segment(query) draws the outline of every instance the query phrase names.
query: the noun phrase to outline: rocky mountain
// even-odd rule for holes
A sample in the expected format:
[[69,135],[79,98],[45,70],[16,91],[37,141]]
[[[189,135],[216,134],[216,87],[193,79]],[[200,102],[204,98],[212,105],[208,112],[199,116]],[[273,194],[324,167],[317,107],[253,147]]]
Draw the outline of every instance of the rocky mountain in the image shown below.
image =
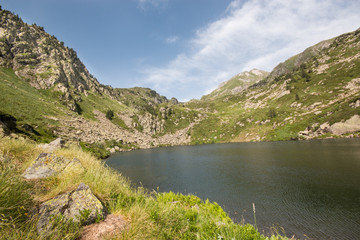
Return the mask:
[[[1,103],[0,114],[2,119],[14,119],[18,122],[16,131],[26,133],[34,138],[52,138],[56,136],[92,143],[99,141],[115,141],[120,147],[122,142],[132,142],[123,147],[148,147],[152,145],[167,144],[180,144],[188,141],[185,135],[178,136],[176,131],[188,126],[190,123],[187,116],[189,111],[180,106],[175,98],[169,100],[150,89],[137,87],[128,89],[118,89],[100,84],[89,72],[77,56],[75,51],[45,32],[43,28],[36,25],[29,25],[23,22],[20,17],[6,10],[0,10],[0,47]],[[153,140],[153,134],[166,139],[167,133],[175,137],[170,140]],[[183,120],[170,121],[170,115],[183,116]],[[108,118],[104,117],[108,111],[113,115]],[[7,120],[7,125],[14,126],[14,120],[12,124]]]
[[238,74],[229,80],[222,83],[218,86],[218,88],[213,91],[209,94],[202,97],[201,99],[205,101],[206,100],[213,100],[220,97],[227,95],[234,95],[239,93],[247,88],[252,85],[262,80],[269,75],[269,73],[265,71],[256,69],[252,69],[251,71],[246,71]]
[[101,93],[108,92],[106,87],[100,85],[98,81],[90,74],[73,49],[65,47],[63,42],[59,42],[55,37],[46,33],[43,28],[34,24],[30,26],[22,21],[20,17],[8,11],[2,10],[0,17],[0,66],[13,69],[16,75],[28,82],[32,86],[38,89],[51,89],[60,93],[59,97],[63,103],[69,107],[72,111],[79,111],[77,102],[81,101],[81,94],[86,94],[90,90],[97,93]]
[[82,100],[81,94],[87,96],[89,91],[99,94],[104,94],[116,100],[124,100],[123,96],[128,94],[137,96],[140,98],[147,99],[151,105],[167,102],[166,97],[161,96],[154,91],[137,88],[132,90],[120,89],[114,89],[109,86],[101,85],[94,76],[92,76],[77,56],[77,53],[72,49],[65,46],[63,42],[59,42],[54,35],[52,36],[45,32],[43,28],[34,24],[30,26],[22,21],[20,17],[8,11],[2,10],[0,17],[0,66],[13,69],[16,75],[29,83],[33,87],[40,89],[50,89],[54,92],[57,92],[61,101],[73,111],[80,112],[79,104]]
[[360,29],[354,32],[347,33],[333,39],[324,41],[314,46],[278,65],[267,77],[237,94],[225,96],[209,101],[193,101],[187,106],[207,113],[208,117],[195,127],[192,131],[192,143],[203,143],[237,141],[257,141],[303,139],[343,137],[350,137],[359,136],[360,124],[359,118],[360,112]]
[[138,87],[127,89],[119,89],[102,85],[90,74],[73,49],[69,48],[35,24],[29,25],[23,22],[17,15],[2,9],[0,15],[0,136],[12,134],[13,138],[25,135],[39,141],[49,141],[57,137],[61,137],[69,141],[79,141],[85,150],[99,152],[109,152],[168,145],[193,144],[238,141],[259,141],[322,138],[343,137],[358,137],[360,129],[360,30],[342,35],[333,39],[324,41],[281,63],[270,73],[255,69],[238,74],[201,99],[180,104],[175,98],[169,100],[150,89]]

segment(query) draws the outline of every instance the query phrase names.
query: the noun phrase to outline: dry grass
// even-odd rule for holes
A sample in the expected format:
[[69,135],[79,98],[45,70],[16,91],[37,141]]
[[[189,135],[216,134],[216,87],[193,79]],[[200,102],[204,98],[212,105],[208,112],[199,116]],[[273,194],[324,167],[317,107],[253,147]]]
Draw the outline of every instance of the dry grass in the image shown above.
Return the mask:
[[[77,146],[73,146],[56,151],[54,154],[70,159],[78,158],[85,169],[73,169],[44,180],[32,181],[30,187],[32,198],[20,194],[24,190],[26,183],[19,177],[24,170],[43,151],[34,143],[27,140],[15,140],[4,138],[0,140],[0,155],[10,156],[10,164],[18,166],[11,174],[16,177],[14,191],[5,202],[12,203],[18,198],[18,204],[14,207],[21,207],[24,200],[32,204],[24,204],[24,211],[30,211],[31,205],[38,204],[61,193],[74,189],[82,182],[88,185],[96,196],[104,203],[110,213],[121,214],[129,223],[129,227],[116,238],[119,239],[213,239],[286,239],[278,235],[267,238],[259,233],[253,226],[234,224],[220,206],[215,203],[205,202],[195,196],[170,193],[147,192],[141,188],[134,189],[128,180],[88,153],[84,152]],[[5,239],[38,239],[39,237],[36,232],[36,216],[30,218],[26,217],[19,221],[14,221],[15,218],[4,212],[2,216],[12,227],[0,228],[0,236],[6,236]],[[65,222],[59,222],[59,230],[54,237],[60,239],[76,239],[81,230],[76,226],[69,225]],[[1,176],[5,179],[11,179],[2,169]],[[0,191],[0,197],[5,196],[4,191]]]

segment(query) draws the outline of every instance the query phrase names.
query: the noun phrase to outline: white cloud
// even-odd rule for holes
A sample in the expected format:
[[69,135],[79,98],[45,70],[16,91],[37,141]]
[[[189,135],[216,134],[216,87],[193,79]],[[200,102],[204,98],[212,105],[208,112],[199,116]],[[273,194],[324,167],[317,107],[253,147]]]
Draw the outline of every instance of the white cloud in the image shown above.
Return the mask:
[[138,2],[138,7],[143,10],[148,9],[146,8],[150,6],[153,7],[157,8],[159,7],[163,7],[167,5],[169,1],[170,0],[134,0]]
[[292,1],[284,0],[250,0],[244,3],[239,0],[234,0],[227,8],[225,17],[209,24],[196,32],[195,36],[189,42],[189,49],[176,57],[165,66],[161,67],[148,67],[144,72],[147,85],[169,96],[175,96],[181,99],[198,97],[214,88],[221,82],[225,81],[241,71],[257,68],[269,71],[279,63],[296,54],[308,47],[318,42],[358,28],[360,21],[360,15],[358,11],[360,7],[360,1],[354,0],[296,0]]
[[165,41],[167,44],[172,44],[177,42],[179,38],[176,36],[173,36],[166,38]]

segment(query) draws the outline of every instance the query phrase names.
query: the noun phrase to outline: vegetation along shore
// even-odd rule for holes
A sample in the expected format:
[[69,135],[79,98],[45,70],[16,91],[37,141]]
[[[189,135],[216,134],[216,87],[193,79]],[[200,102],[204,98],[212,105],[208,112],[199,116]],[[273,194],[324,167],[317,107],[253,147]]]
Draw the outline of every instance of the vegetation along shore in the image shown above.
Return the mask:
[[171,192],[163,193],[136,188],[122,175],[106,166],[101,159],[115,152],[164,146],[235,142],[321,139],[328,138],[351,138],[360,136],[360,29],[319,43],[279,64],[270,72],[255,69],[238,74],[201,99],[181,103],[175,98],[169,99],[148,88],[115,88],[100,83],[87,69],[78,57],[76,51],[46,32],[42,26],[26,24],[17,14],[0,9],[0,239],[248,239],[288,239],[274,231],[270,237],[259,232],[256,225],[234,223],[218,204],[192,195],[184,195]]

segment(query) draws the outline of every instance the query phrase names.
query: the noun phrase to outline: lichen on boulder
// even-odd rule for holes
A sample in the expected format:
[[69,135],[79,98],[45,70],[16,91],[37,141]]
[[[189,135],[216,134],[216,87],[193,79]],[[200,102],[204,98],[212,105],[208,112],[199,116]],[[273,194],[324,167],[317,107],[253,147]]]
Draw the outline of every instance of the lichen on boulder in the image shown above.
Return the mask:
[[81,173],[85,171],[85,169],[82,165],[79,159],[75,158],[72,160],[63,157],[59,157],[53,154],[47,153],[41,153],[38,157],[24,172],[23,177],[28,180],[45,178],[58,175],[58,174],[62,173],[66,174],[72,172]]
[[58,174],[71,162],[70,160],[63,157],[59,157],[53,154],[45,153],[41,153],[38,157],[33,163],[33,164],[26,169],[23,175],[24,178],[29,180],[34,179],[44,178],[57,175]]
[[84,172],[85,170],[85,169],[81,163],[79,159],[75,158],[62,170],[63,171],[59,174],[66,174],[75,173],[79,174]]
[[66,220],[72,221],[83,225],[87,225],[93,223],[106,217],[107,211],[106,209],[100,201],[92,192],[88,186],[83,183],[81,183],[76,190],[75,190],[59,195],[52,199],[44,203],[40,207],[39,216],[39,220],[37,226],[37,230],[40,235],[45,235],[52,230],[53,226],[52,220],[57,216],[62,216]]

